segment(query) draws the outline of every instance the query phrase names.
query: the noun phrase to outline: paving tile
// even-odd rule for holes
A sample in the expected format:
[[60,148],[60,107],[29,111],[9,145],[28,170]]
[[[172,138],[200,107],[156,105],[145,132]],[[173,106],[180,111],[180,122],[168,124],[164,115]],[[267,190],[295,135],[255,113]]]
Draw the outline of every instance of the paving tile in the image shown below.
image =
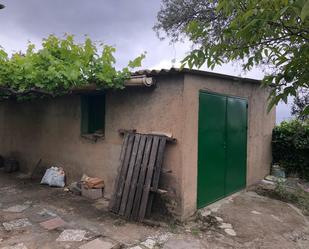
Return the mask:
[[68,242],[69,241],[81,241],[85,240],[85,237],[87,233],[85,230],[80,230],[66,229],[68,230],[64,230],[57,239],[56,241]]
[[52,230],[63,226],[66,224],[64,220],[63,220],[59,217],[55,218],[54,218],[40,223],[40,225],[44,228],[48,230]]
[[200,241],[196,239],[197,240],[193,240],[177,239],[171,239],[173,240],[169,240],[163,247],[163,249],[199,249],[203,248]]
[[150,249],[153,249],[156,244],[156,241],[152,239],[150,239],[148,238],[147,240],[141,243],[141,245],[142,245]]
[[1,224],[4,226],[5,230],[10,231],[25,227],[30,226],[32,225],[27,218],[22,218],[24,219],[19,219],[8,222],[5,222]]
[[29,249],[22,243],[17,244],[12,246],[1,247],[0,249]]
[[80,249],[112,249],[115,245],[110,242],[99,240],[101,239],[96,239],[83,245],[78,248]]
[[6,209],[3,209],[4,213],[5,212],[20,213],[29,208],[31,206],[27,204],[22,204],[24,205],[17,205],[10,207]]

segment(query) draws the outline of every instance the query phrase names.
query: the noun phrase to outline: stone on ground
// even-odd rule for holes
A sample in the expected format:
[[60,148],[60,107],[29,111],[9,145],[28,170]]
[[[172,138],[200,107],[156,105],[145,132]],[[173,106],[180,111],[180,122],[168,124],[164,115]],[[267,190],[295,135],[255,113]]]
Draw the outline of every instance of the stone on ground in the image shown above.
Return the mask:
[[224,220],[220,217],[217,216],[215,217],[218,222],[222,223],[223,221]]
[[250,212],[253,214],[260,215],[261,215],[261,213],[257,211],[254,210]]
[[68,230],[64,230],[59,236],[56,241],[64,242],[75,241],[79,242],[85,240],[85,237],[87,232],[84,230],[80,230],[66,229]]
[[44,228],[48,230],[52,230],[63,226],[66,224],[64,220],[63,220],[59,217],[55,218],[54,218],[40,223],[40,225]]
[[233,229],[229,228],[228,228],[224,230],[226,234],[230,235],[231,236],[236,236],[237,235],[235,231]]
[[228,223],[222,223],[219,227],[222,229],[232,229],[232,225]]
[[150,249],[153,249],[156,244],[156,241],[152,239],[147,239],[147,240],[141,243],[141,245],[142,245]]
[[48,210],[44,208],[42,211],[38,212],[39,215],[43,217],[57,217],[58,215],[49,210]]
[[80,249],[112,249],[115,245],[110,242],[99,240],[101,239],[96,239],[83,245],[78,248]]
[[2,224],[6,231],[10,231],[25,227],[33,225],[29,222],[28,218],[22,218],[24,219],[19,219],[8,222],[5,222]]

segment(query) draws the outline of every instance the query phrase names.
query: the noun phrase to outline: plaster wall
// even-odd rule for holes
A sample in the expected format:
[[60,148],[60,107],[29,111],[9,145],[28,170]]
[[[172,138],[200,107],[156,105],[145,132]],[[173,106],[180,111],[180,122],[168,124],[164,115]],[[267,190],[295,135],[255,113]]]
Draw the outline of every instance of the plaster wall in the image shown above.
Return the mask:
[[182,213],[184,217],[191,215],[196,210],[197,196],[197,169],[198,153],[198,120],[199,98],[199,91],[202,90],[233,96],[243,97],[248,100],[248,122],[247,157],[247,186],[254,184],[269,173],[272,158],[271,153],[271,142],[272,130],[275,124],[275,108],[267,114],[267,105],[268,89],[261,88],[259,84],[241,82],[224,79],[200,76],[198,75],[186,74],[184,82],[184,110],[185,114],[184,123],[184,130],[182,150],[185,152],[182,155],[183,168],[182,189]]
[[[119,158],[123,137],[118,133],[118,129],[136,129],[140,133],[161,132],[171,133],[178,140],[178,144],[168,144],[164,161],[164,170],[171,173],[163,174],[161,184],[165,187],[178,199],[180,198],[181,160],[181,144],[183,128],[183,119],[184,115],[182,110],[183,100],[183,75],[172,77],[159,77],[155,88],[128,88],[122,91],[108,91],[106,95],[105,138],[94,142],[80,136],[80,120],[81,116],[79,96],[67,96],[54,99],[38,100],[20,103],[12,102],[0,102],[0,154],[7,156],[13,155],[19,159],[23,171],[31,172],[41,157],[43,166],[49,167],[54,165],[64,167],[69,182],[80,179],[82,173],[103,178],[106,186],[105,195],[110,197],[119,164]],[[179,213],[181,209],[179,205],[176,209]]]

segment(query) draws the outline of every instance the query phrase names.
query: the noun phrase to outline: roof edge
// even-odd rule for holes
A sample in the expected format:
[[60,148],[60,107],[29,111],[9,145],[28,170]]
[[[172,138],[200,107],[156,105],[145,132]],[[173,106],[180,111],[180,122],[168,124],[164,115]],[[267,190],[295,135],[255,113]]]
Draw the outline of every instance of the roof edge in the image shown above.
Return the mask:
[[250,83],[259,84],[261,83],[261,80],[254,79],[250,78],[246,78],[230,75],[212,72],[194,69],[184,68],[183,69],[177,68],[171,68],[171,69],[151,70],[140,70],[133,73],[132,72],[132,76],[145,75],[149,77],[153,77],[158,76],[176,74],[189,74],[206,76],[218,78],[231,80],[234,81],[246,82]]

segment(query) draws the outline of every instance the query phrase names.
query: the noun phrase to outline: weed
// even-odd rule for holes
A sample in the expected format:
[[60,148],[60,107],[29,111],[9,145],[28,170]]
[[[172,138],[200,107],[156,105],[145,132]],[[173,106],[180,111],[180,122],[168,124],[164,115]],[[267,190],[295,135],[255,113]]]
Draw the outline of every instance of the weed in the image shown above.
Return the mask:
[[284,183],[280,182],[279,181],[274,189],[257,188],[256,191],[259,194],[275,199],[285,202],[293,204],[300,209],[305,215],[309,215],[309,194],[299,187],[293,188],[289,187]]
[[194,236],[199,236],[201,232],[199,228],[191,228],[191,234]]

